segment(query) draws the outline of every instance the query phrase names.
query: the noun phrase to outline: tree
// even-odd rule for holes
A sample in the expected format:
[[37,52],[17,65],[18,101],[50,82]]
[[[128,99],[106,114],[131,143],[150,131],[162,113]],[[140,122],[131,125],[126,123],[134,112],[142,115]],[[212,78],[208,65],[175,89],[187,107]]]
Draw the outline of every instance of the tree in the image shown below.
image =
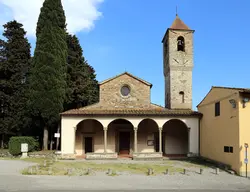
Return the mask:
[[32,68],[29,81],[30,83],[30,96],[29,105],[32,110],[32,115],[39,119],[43,127],[43,149],[48,150],[48,136],[49,128],[59,121],[59,115],[63,110],[63,104],[65,99],[66,83],[66,69],[67,49],[65,28],[66,28],[65,20],[66,20],[61,0],[45,0],[37,23],[37,34],[36,32],[37,40],[32,63]]
[[79,42],[78,38],[74,35],[67,34],[68,55],[67,64],[67,87],[66,98],[64,106],[64,110],[68,110],[70,109],[83,107],[94,103],[98,102],[99,98],[99,89],[98,82],[96,79],[95,70],[88,63],[83,56],[83,51]]
[[4,135],[9,134],[15,134],[22,131],[25,127],[25,108],[27,99],[26,95],[27,87],[26,77],[30,67],[30,60],[31,56],[30,51],[30,45],[26,37],[26,33],[24,29],[22,24],[14,20],[9,22],[3,26],[4,28],[3,36],[7,40],[0,40],[0,108],[1,106],[0,117],[1,122],[0,125],[0,134],[2,134],[2,142],[1,147],[3,144]]

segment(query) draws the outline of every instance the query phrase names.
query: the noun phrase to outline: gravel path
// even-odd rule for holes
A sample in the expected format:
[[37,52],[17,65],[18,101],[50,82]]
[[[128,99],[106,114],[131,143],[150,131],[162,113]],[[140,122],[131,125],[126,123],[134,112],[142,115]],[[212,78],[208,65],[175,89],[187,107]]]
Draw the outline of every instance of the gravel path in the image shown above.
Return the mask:
[[[29,166],[36,165],[33,163],[27,162],[15,160],[0,160],[0,176],[9,175],[20,175],[20,171]],[[1,179],[0,181],[1,183]]]
[[250,190],[250,180],[245,178],[234,176],[224,172],[222,172],[218,175],[213,174],[209,170],[205,170],[203,176],[192,172],[187,175],[182,174],[153,176],[133,175],[108,176],[103,173],[98,173],[93,176],[70,177],[68,176],[23,176],[19,174],[19,171],[24,168],[34,164],[25,162],[13,160],[11,161],[0,161],[0,190],[8,190],[6,191],[15,190],[29,191],[48,190],[60,190],[58,191],[67,190],[71,191],[74,190],[124,190],[163,189],[188,189],[192,190],[195,189],[228,190]]

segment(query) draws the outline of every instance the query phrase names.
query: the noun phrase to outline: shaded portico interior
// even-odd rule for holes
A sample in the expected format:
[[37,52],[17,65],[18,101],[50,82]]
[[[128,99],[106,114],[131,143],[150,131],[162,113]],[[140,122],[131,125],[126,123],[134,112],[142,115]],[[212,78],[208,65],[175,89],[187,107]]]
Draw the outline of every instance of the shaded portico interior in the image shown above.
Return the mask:
[[167,156],[184,156],[188,154],[189,152],[189,134],[190,128],[183,122],[177,119],[171,119],[165,123],[163,127],[164,149],[163,153]]

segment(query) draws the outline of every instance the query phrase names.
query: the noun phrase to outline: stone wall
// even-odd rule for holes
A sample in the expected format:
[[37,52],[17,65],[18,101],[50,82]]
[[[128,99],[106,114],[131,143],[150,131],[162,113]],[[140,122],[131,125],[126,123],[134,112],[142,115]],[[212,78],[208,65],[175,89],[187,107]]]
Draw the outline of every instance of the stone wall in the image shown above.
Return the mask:
[[112,159],[110,160],[114,159],[117,159],[118,157],[117,153],[86,153],[86,160],[99,160]]
[[[112,108],[116,107],[117,109],[122,108],[136,108],[149,107],[151,102],[150,101],[150,85],[148,85],[126,74],[124,74],[120,76],[105,83],[100,85],[100,103],[105,109]],[[121,89],[123,85],[127,85],[130,87],[130,91],[131,91],[129,95],[125,97],[121,95]]]
[[157,159],[162,160],[163,156],[162,153],[157,152],[154,152],[150,153],[133,153],[133,159],[136,160],[155,160]]
[[[188,109],[192,109],[192,81],[193,59],[193,31],[169,30],[168,35],[164,43],[164,54],[167,54],[167,56],[164,56],[164,63],[165,85],[165,90],[166,90],[165,94],[166,99],[165,100],[166,104],[165,105],[173,109],[177,108]],[[185,41],[185,51],[177,51],[177,39],[181,35]],[[184,103],[182,100],[182,96],[179,92],[184,92]]]

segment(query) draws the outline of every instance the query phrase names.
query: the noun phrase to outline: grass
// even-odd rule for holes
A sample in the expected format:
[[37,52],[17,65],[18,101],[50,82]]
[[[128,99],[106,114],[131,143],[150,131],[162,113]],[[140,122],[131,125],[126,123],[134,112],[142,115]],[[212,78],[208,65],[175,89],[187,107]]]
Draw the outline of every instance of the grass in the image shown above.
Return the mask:
[[[147,175],[149,167],[154,170],[154,175],[162,174],[166,172],[167,168],[170,174],[179,173],[183,171],[183,168],[178,167],[172,162],[168,163],[166,162],[162,164],[150,163],[151,162],[145,163],[107,163],[83,162],[85,161],[80,162],[76,162],[72,161],[73,162],[60,161],[51,163],[51,159],[39,158],[28,158],[23,161],[33,162],[39,164],[39,169],[32,165],[32,174],[39,175],[68,175],[72,176],[79,175],[91,175],[97,172],[107,172],[109,168],[113,171],[108,176],[114,176],[118,175],[123,172],[134,174],[142,174]],[[27,168],[22,171],[22,174],[27,175],[31,174],[31,168]],[[48,165],[44,166],[44,161],[45,159]],[[91,173],[86,172],[90,168]],[[70,170],[70,173],[67,171]]]
[[[190,168],[206,168],[209,166],[203,162],[196,159],[180,160],[167,160],[156,162],[148,162],[144,163],[140,162],[122,163],[116,162],[112,163],[103,161],[104,162],[82,161],[59,161],[55,162],[55,161],[51,162],[51,158],[50,160],[49,157],[41,158],[37,158],[33,157],[35,158],[30,158],[22,159],[23,161],[35,163],[40,167],[34,166],[24,169],[21,173],[25,175],[67,175],[71,176],[78,175],[90,175],[96,172],[107,172],[109,168],[113,171],[108,176],[116,176],[123,172],[134,174],[142,174],[147,175],[149,168],[153,169],[154,173],[153,175],[164,174],[167,168],[170,175],[171,174],[183,172],[183,168],[189,169]],[[50,154],[54,151],[40,151],[38,152],[33,152],[30,154]],[[0,158],[6,160],[20,160],[20,158],[11,158],[5,157],[7,158]],[[88,169],[92,169],[91,173],[86,172]],[[44,166],[45,159],[47,164],[48,165]],[[68,170],[71,170],[69,174]],[[30,172],[32,168],[32,173]]]

